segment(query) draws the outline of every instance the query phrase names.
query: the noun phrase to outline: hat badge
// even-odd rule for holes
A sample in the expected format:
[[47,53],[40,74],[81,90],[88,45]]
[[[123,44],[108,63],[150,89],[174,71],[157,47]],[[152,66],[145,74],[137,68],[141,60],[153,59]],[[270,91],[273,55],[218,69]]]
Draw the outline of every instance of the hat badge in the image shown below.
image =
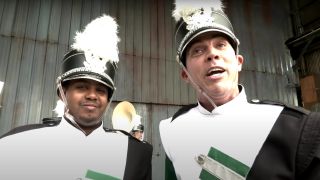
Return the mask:
[[211,26],[214,24],[215,19],[212,15],[212,11],[209,11],[209,12],[202,9],[197,9],[192,15],[184,17],[183,18],[186,24],[187,24],[186,29],[190,31],[194,31],[202,27]]
[[85,52],[86,59],[85,60],[83,63],[85,67],[97,73],[104,73],[107,68],[106,64],[108,61],[108,60],[95,55],[94,54],[89,52]]

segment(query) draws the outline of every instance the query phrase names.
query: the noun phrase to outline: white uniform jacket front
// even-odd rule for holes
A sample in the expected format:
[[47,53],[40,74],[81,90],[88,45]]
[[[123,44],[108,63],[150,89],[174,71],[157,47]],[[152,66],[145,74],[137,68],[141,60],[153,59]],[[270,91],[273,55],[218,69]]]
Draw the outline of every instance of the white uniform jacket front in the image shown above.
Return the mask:
[[207,155],[213,150],[224,155],[233,161],[236,161],[250,168],[280,113],[284,107],[262,104],[249,104],[247,100],[244,88],[241,86],[241,93],[233,100],[223,105],[216,108],[211,112],[208,111],[199,104],[183,114],[173,119],[171,118],[161,121],[159,127],[161,140],[166,154],[173,164],[177,178],[184,180],[191,180],[200,179],[200,175],[202,170],[201,166],[195,160],[198,155]]
[[[37,180],[52,179],[56,180],[95,179],[131,179],[126,177],[125,173],[126,167],[130,166],[127,162],[127,158],[132,159],[131,154],[128,149],[131,141],[141,147],[146,145],[139,142],[121,133],[107,132],[104,130],[102,125],[87,136],[81,131],[73,126],[63,118],[60,123],[56,126],[40,128],[26,131],[7,136],[0,139],[0,179],[16,180],[27,179]],[[139,151],[143,152],[143,159],[137,155],[136,162],[143,161],[141,169],[142,179],[149,179],[151,174],[151,165],[152,147],[145,148],[143,147]]]

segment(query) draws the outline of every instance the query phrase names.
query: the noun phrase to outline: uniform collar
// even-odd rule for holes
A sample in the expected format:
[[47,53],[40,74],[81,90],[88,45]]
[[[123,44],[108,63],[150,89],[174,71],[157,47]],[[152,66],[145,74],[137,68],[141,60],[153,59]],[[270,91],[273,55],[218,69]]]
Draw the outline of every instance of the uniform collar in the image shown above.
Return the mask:
[[103,120],[100,126],[94,130],[88,135],[84,134],[81,130],[76,127],[63,116],[62,119],[61,124],[60,122],[61,127],[62,127],[67,130],[71,132],[73,131],[73,132],[81,134],[87,136],[94,136],[96,134],[103,133],[105,132],[103,128]]
[[197,109],[198,109],[200,113],[207,115],[216,114],[226,114],[234,111],[237,110],[244,105],[248,103],[244,87],[240,84],[238,85],[240,92],[235,98],[228,102],[224,104],[219,106],[211,111],[211,112],[207,110],[198,102],[198,104]]

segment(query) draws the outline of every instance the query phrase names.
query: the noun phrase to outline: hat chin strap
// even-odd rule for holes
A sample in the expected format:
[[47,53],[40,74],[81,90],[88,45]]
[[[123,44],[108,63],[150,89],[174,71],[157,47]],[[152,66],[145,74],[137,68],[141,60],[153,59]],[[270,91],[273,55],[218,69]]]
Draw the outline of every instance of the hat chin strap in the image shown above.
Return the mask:
[[179,59],[179,57],[177,54],[176,59],[181,67],[182,67],[185,72],[189,78],[190,81],[193,87],[201,94],[205,97],[207,98],[207,99],[211,104],[214,108],[214,110],[217,106],[216,105],[210,96],[197,84],[195,82],[190,74],[186,68]]
[[[110,106],[114,96],[116,89],[115,85],[113,88],[113,92],[111,97],[110,98],[107,106],[104,112],[106,113]],[[103,115],[102,113],[101,118]]]

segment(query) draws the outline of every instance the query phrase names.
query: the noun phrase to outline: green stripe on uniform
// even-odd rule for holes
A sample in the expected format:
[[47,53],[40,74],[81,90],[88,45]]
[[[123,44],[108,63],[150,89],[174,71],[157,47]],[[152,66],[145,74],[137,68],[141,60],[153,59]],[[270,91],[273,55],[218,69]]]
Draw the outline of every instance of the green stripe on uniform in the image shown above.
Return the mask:
[[[250,169],[248,166],[224,153],[212,147],[211,147],[209,152],[207,156],[213,159],[224,166],[230,169],[236,173],[243,177],[246,177]],[[208,179],[212,179],[214,180],[219,179],[208,172],[204,170],[203,169],[200,175],[200,179],[204,179],[202,180]]]
[[97,172],[90,170],[88,170],[85,177],[93,180],[119,180],[121,179],[108,175],[107,175]]

